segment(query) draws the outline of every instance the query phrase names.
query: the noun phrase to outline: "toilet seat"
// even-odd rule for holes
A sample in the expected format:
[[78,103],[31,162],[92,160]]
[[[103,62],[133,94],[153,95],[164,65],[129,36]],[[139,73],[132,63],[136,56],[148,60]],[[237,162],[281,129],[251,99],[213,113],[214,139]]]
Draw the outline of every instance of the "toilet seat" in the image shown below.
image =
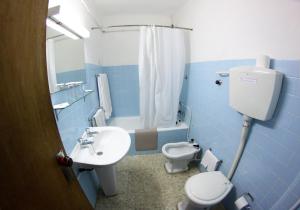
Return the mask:
[[224,176],[222,172],[218,171],[213,171],[211,172],[207,172],[198,174],[193,176],[188,179],[185,185],[185,189],[186,193],[190,200],[199,205],[208,205],[208,206],[216,204],[226,197],[228,193],[229,193],[233,186],[233,184],[229,181],[227,177]]

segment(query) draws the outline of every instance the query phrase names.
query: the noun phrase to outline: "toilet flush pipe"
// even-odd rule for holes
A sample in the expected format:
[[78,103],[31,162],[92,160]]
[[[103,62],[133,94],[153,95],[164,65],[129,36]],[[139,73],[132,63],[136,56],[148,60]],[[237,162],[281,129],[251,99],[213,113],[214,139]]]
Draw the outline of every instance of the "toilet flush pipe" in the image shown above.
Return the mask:
[[228,179],[231,180],[235,172],[240,160],[244,150],[247,140],[249,132],[251,125],[252,118],[246,115],[243,115],[243,126],[241,134],[241,138],[239,146],[236,154],[231,167],[227,176]]
[[297,210],[300,206],[300,197],[296,202],[290,209],[291,210]]

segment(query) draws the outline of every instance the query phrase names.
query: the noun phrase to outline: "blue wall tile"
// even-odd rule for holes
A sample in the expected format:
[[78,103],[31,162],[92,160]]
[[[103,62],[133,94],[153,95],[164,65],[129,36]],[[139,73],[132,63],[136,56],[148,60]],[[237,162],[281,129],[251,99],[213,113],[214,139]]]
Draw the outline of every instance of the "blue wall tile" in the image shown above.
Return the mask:
[[74,70],[66,72],[57,73],[56,75],[57,83],[65,83],[73,81],[84,81],[82,82],[86,83],[86,70],[84,69],[76,69],[78,70]]
[[[84,70],[85,78],[87,82],[85,85],[87,89],[91,89],[95,91],[86,97],[85,100],[82,99],[74,103],[70,106],[60,112],[58,116],[57,123],[58,129],[65,149],[68,155],[70,153],[76,144],[76,140],[81,136],[85,129],[85,128],[89,127],[89,123],[88,119],[91,114],[99,105],[97,90],[95,88],[95,72],[100,72],[102,67],[91,65],[86,65],[86,70]],[[92,176],[92,172],[85,172],[80,175],[79,182],[92,205],[95,206],[97,193],[97,180],[92,180],[97,177]],[[82,92],[81,87],[76,87],[74,88],[68,89],[55,93],[51,95],[52,103],[55,104],[65,102],[71,102],[75,100]],[[65,74],[64,76],[70,76],[71,80],[76,81],[75,76],[81,75],[76,72],[68,72],[69,75]]]
[[[288,209],[299,195],[300,184],[299,179],[300,166],[299,162],[300,158],[299,152],[300,148],[300,108],[300,61],[272,60],[271,67],[285,74],[282,91],[280,97],[273,119],[267,122],[258,121],[254,121],[249,137],[244,154],[237,169],[236,173],[232,181],[235,187],[231,195],[223,201],[227,209],[234,209],[234,202],[235,198],[245,192],[250,192],[255,198],[254,209]],[[246,65],[255,65],[255,59],[243,60],[215,61],[206,62],[192,63],[186,66],[186,72],[188,79],[184,81],[183,91],[180,99],[192,109],[192,120],[190,134],[190,138],[195,138],[204,149],[212,148],[215,154],[224,161],[220,170],[227,174],[235,155],[239,143],[242,124],[242,115],[238,113],[229,107],[228,98],[228,78],[220,77],[215,72],[227,70],[232,67]],[[223,82],[221,86],[214,85],[215,79],[221,79]]]
[[97,194],[98,189],[97,188],[97,183],[95,183],[94,178],[92,173],[88,172],[81,172],[79,176],[78,174],[78,178],[80,185],[81,186],[89,201],[92,205],[94,207],[96,206]]
[[127,65],[125,66],[110,66],[102,67],[104,73],[107,73],[109,82],[113,110],[112,115],[113,117],[128,116],[139,116],[139,84],[138,65]]
[[[92,89],[97,90],[97,81],[95,76],[100,73],[106,73],[108,77],[112,106],[112,117],[137,116],[139,115],[139,84],[138,65],[110,66],[99,66],[91,64],[86,64],[87,74],[87,82],[91,87]],[[98,96],[93,97],[95,101],[99,101],[98,93],[96,92],[94,94]]]
[[91,89],[95,91],[92,93],[91,99],[92,107],[90,111],[90,114],[94,113],[95,111],[99,106],[99,97],[97,84],[96,75],[103,72],[103,71],[102,67],[97,65],[91,64],[87,64],[85,65],[86,69],[86,75],[88,87],[86,88]]

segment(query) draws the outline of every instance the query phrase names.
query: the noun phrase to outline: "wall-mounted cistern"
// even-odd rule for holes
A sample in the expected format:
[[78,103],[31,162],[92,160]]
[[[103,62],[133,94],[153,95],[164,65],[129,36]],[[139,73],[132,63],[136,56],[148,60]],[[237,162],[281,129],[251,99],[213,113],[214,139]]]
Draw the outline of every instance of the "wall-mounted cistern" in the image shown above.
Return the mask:
[[230,70],[229,85],[229,102],[231,107],[237,111],[243,114],[244,121],[241,135],[241,139],[239,147],[232,165],[227,176],[231,181],[234,174],[246,144],[251,124],[252,118],[264,121],[271,119],[275,110],[281,89],[283,74],[275,70],[269,69],[270,59],[266,56],[258,56],[257,60],[256,67],[237,67]]

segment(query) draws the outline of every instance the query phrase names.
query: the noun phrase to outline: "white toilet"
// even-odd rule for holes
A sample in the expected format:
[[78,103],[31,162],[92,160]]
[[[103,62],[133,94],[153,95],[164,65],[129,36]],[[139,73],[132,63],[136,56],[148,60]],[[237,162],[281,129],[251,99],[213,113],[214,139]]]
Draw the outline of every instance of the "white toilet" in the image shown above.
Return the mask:
[[188,170],[188,165],[189,163],[195,156],[201,150],[200,147],[195,147],[194,143],[184,142],[179,142],[177,143],[169,143],[165,144],[162,148],[162,152],[163,154],[168,160],[165,164],[165,168],[168,173],[175,173],[184,171]]
[[188,198],[188,200],[178,203],[178,210],[200,210],[209,209],[223,200],[229,193],[232,189],[233,185],[227,177],[220,171],[215,171],[219,164],[218,160],[208,149],[205,153],[203,158],[201,162],[202,167],[206,168],[207,172],[200,173],[191,177],[186,181],[185,186],[185,192]]

